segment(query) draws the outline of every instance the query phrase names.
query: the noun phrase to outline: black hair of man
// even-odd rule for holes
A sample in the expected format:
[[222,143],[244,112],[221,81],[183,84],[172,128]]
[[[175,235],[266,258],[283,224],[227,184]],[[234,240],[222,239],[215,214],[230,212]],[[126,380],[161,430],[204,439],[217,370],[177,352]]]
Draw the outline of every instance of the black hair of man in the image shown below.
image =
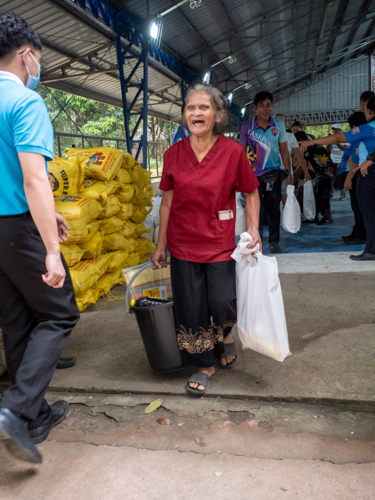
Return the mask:
[[292,132],[291,128],[286,128],[286,132],[291,133],[292,133]]
[[370,91],[366,91],[362,93],[360,97],[360,101],[364,102],[368,102],[371,98],[375,96],[374,92]]
[[307,141],[310,139],[304,131],[299,131],[294,134],[297,141]]
[[0,59],[12,53],[14,50],[19,48],[24,45],[30,45],[37,50],[42,50],[42,45],[40,39],[32,27],[23,19],[19,16],[13,13],[0,15]]
[[302,126],[300,122],[301,121],[295,121],[292,125],[292,127],[299,126],[297,127],[302,128]]
[[360,126],[367,123],[366,117],[364,113],[357,111],[359,112],[354,112],[353,114],[349,116],[348,121],[349,124],[351,128]]
[[268,99],[273,103],[273,96],[270,92],[266,91],[262,91],[258,93],[257,93],[254,98],[254,105],[256,106],[260,103]]
[[371,110],[375,112],[375,95],[373,96],[367,101],[366,105],[367,109]]

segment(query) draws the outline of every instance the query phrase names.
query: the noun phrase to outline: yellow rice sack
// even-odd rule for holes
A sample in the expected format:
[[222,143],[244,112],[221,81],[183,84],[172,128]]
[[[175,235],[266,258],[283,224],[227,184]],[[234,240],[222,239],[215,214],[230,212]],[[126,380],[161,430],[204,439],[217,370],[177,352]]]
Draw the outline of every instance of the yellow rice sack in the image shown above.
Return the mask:
[[150,239],[144,237],[140,237],[135,240],[137,245],[137,250],[140,254],[148,256],[149,255],[153,253],[156,247],[155,243],[150,240]]
[[131,221],[138,224],[144,221],[149,213],[151,212],[151,208],[149,209],[144,208],[146,207],[134,207],[133,213],[130,217]]
[[98,281],[97,285],[97,289],[98,289],[101,296],[108,294],[111,289],[118,284],[124,284],[121,268],[113,272],[104,274]]
[[70,273],[75,293],[83,293],[87,290],[94,285],[97,279],[98,275],[97,267],[93,264],[91,260],[84,260],[80,262],[69,268]]
[[103,236],[100,231],[97,231],[92,238],[88,241],[80,245],[80,247],[84,252],[82,259],[93,259],[101,255],[102,251],[103,243]]
[[69,221],[73,220],[82,219],[88,224],[96,219],[101,212],[103,208],[101,204],[95,200],[90,198],[86,198],[75,196],[67,196],[55,202],[55,210],[59,213],[67,220],[69,226]]
[[134,211],[135,208],[133,204],[129,202],[130,203],[122,203],[121,206],[120,210],[117,215],[117,217],[121,219],[123,221],[130,220],[128,219],[132,218]]
[[72,220],[66,221],[69,227],[68,231],[70,235],[68,239],[61,244],[65,245],[69,245],[82,243],[88,238],[89,232],[89,225],[82,219],[75,219],[77,220]]
[[113,179],[117,174],[123,163],[123,152],[118,150],[107,147],[100,147],[96,148],[90,148],[86,149],[80,148],[72,148],[65,150],[65,152],[69,158],[73,156],[78,156],[84,169],[85,177],[92,178],[104,181]]
[[130,170],[129,169],[133,168],[136,162],[134,158],[131,154],[127,152],[123,152],[123,159],[122,168],[126,169]]
[[141,224],[136,224],[136,228],[134,236],[134,238],[138,238],[144,234],[148,233],[152,233],[152,229],[146,229],[146,227],[144,223],[139,223]]
[[98,219],[110,218],[117,214],[120,210],[121,209],[121,205],[119,200],[116,195],[111,195],[109,196],[108,196],[106,204],[102,211],[98,217]]
[[123,251],[119,250],[121,251],[116,251],[112,253],[106,254],[104,255],[112,255],[112,259],[111,260],[108,268],[108,272],[112,272],[119,269],[122,269],[124,264],[130,254],[126,251]]
[[130,174],[128,170],[124,168],[120,168],[120,169],[116,177],[116,179],[119,183],[124,184],[128,184],[132,183],[132,179]]
[[120,231],[118,232],[127,238],[135,237],[137,228],[137,224],[134,223],[129,220],[123,222],[123,225]]
[[135,251],[136,245],[134,240],[130,238],[128,239],[122,235],[117,233],[112,233],[112,234],[104,236],[103,245],[103,251],[108,252],[112,252],[118,250],[123,250],[129,252]]
[[82,197],[87,197],[92,198],[102,203],[102,204],[106,203],[108,196],[116,192],[116,190],[122,185],[116,181],[98,181],[94,179],[86,179],[84,183],[84,188],[81,194]]
[[138,264],[142,264],[146,262],[148,260],[148,256],[146,255],[140,255]]
[[150,197],[146,195],[146,194],[141,186],[135,185],[135,190],[134,195],[131,201],[135,206],[139,206],[142,207],[147,206],[152,207],[152,202]]
[[91,262],[96,268],[98,276],[102,276],[105,272],[106,273],[110,266],[113,259],[113,253],[106,253],[108,254],[103,254],[96,258],[91,261]]
[[109,218],[100,220],[100,229],[104,236],[105,235],[111,234],[115,232],[121,232],[122,228],[124,224],[124,221],[115,216]]
[[88,233],[86,240],[85,238],[85,243],[89,242],[93,236],[97,233],[100,227],[100,221],[94,220],[96,221],[94,221],[87,225]]
[[78,263],[81,259],[84,253],[84,249],[83,251],[79,246],[72,244],[74,245],[62,245],[61,243],[60,248],[61,252],[64,257],[65,260],[68,267],[70,267]]
[[127,260],[126,260],[124,264],[124,268],[127,268],[137,266],[140,262],[140,255],[138,252],[134,252],[130,254],[129,255],[129,256]]
[[54,196],[77,196],[83,190],[84,172],[78,158],[71,158],[67,160],[62,158],[54,157],[54,159],[48,163],[48,170],[50,182]]
[[135,165],[131,170],[130,172],[132,179],[133,183],[143,187],[147,187],[151,182],[151,172],[141,167],[139,163],[137,161]]
[[134,185],[130,184],[124,184],[118,189],[116,194],[118,197],[121,203],[128,203],[133,197],[135,192],[135,188]]
[[86,292],[77,294],[75,296],[76,301],[79,311],[82,312],[91,304],[95,304],[98,300],[100,295],[100,290],[96,287],[91,287],[93,288],[89,288]]
[[[147,197],[151,198],[155,197],[156,194],[155,189],[151,186],[147,186],[149,187],[143,187],[143,190]],[[152,205],[147,205],[150,206]]]

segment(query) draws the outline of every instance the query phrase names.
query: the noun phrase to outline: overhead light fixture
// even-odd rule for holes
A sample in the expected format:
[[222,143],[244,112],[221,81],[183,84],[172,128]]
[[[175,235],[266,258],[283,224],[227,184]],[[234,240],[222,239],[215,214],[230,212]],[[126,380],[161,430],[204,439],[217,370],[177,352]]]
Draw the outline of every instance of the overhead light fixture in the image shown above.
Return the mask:
[[232,103],[233,98],[233,94],[232,92],[228,94],[226,99],[227,99],[228,104],[231,105]]
[[183,0],[179,2],[179,3],[160,13],[160,16],[164,16],[177,9],[188,2],[190,2],[190,8],[193,9],[200,7],[202,3],[202,0]]
[[233,64],[237,62],[237,61],[236,57],[232,56],[231,55],[228,59],[229,64]]
[[244,87],[244,88],[248,89],[251,88],[251,84],[247,83],[243,84],[239,86],[232,90],[232,92],[233,92]]
[[206,71],[208,72],[205,72],[202,79],[203,83],[209,84],[211,75],[211,71]]
[[249,102],[245,104],[245,107],[253,103],[253,101],[249,101]]
[[244,106],[241,110],[241,117],[243,118],[245,116],[246,110],[246,106]]
[[160,45],[161,40],[163,25],[163,20],[161,16],[157,16],[157,18],[151,21],[150,30],[150,35],[153,40],[153,44],[157,46],[158,48]]
[[249,83],[246,83],[244,86],[247,91],[249,89],[253,86]]

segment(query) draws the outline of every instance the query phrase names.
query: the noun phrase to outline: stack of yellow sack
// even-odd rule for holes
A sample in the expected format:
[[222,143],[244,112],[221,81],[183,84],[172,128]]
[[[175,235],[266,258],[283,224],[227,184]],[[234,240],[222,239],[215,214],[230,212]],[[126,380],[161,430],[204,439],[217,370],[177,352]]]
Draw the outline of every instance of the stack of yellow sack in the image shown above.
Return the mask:
[[156,194],[150,185],[150,173],[141,167],[129,153],[107,147],[87,149],[70,148],[65,151],[69,159],[54,158],[49,164],[50,181],[54,192],[56,209],[68,222],[70,235],[69,239],[61,245],[61,250],[69,268],[79,309],[83,311],[88,305],[96,302],[100,296],[107,294],[113,286],[123,281],[121,272],[123,268],[132,267],[146,261],[155,248],[154,242],[141,236],[147,232],[143,222],[152,208],[152,197]]

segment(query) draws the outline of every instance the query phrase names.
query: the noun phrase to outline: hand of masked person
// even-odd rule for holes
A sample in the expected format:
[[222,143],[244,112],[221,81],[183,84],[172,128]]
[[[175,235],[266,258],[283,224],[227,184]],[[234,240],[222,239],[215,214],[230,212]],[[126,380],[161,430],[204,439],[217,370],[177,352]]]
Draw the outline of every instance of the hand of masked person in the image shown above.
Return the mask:
[[[249,248],[254,248],[258,243],[259,245],[259,252],[262,253],[262,242],[258,229],[248,229],[247,233],[248,232],[252,238],[252,242],[246,247]],[[252,253],[252,257],[256,257],[256,253]]]
[[48,285],[54,288],[62,288],[65,278],[66,274],[61,259],[60,253],[50,253],[52,254],[47,254],[45,262],[46,264],[47,272],[44,274],[42,276],[43,281]]
[[357,172],[359,169],[360,171],[360,172],[364,177],[368,175],[368,169],[373,163],[372,161],[368,160],[367,160],[362,163],[355,169],[354,168],[354,172]]
[[59,244],[65,241],[69,238],[70,235],[68,231],[69,227],[67,223],[63,217],[58,213],[56,211],[56,219],[58,231],[59,240]]
[[162,249],[157,247],[154,252],[151,258],[151,260],[154,264],[153,270],[165,268],[167,267],[167,253],[166,249]]

